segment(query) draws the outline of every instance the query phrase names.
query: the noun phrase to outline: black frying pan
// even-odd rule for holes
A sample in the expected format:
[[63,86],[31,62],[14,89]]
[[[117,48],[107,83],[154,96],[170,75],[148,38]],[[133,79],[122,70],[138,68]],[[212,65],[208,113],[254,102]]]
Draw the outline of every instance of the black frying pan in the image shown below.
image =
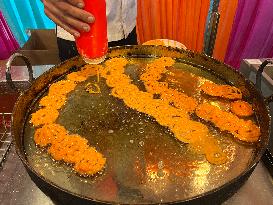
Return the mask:
[[[110,49],[108,58],[122,56],[135,63],[127,67],[126,71],[137,84],[137,76],[146,63],[150,62],[157,57],[168,56],[176,59],[176,63],[171,70],[176,75],[179,86],[186,89],[187,95],[195,95],[194,78],[190,79],[191,73],[220,83],[234,85],[243,91],[244,99],[252,103],[255,113],[255,119],[261,130],[260,141],[252,145],[240,142],[229,135],[218,131],[219,141],[224,150],[229,153],[229,162],[224,165],[216,166],[209,164],[203,156],[192,152],[187,145],[177,141],[167,129],[159,125],[156,121],[125,106],[123,102],[109,95],[110,91],[102,79],[100,83],[102,93],[98,95],[91,95],[84,91],[84,83],[77,86],[76,90],[70,94],[68,101],[60,113],[57,122],[63,125],[72,133],[76,133],[86,137],[91,145],[96,147],[108,160],[103,174],[94,177],[84,178],[79,176],[67,165],[61,163],[53,162],[46,152],[35,146],[33,139],[34,129],[29,122],[30,114],[38,109],[38,102],[41,97],[46,94],[50,84],[63,78],[69,73],[80,69],[84,64],[80,57],[76,57],[54,67],[32,82],[31,86],[20,96],[15,106],[13,113],[12,134],[15,141],[17,152],[31,177],[38,187],[59,203],[69,204],[87,203],[155,204],[160,203],[168,203],[213,204],[222,202],[234,193],[248,178],[259,161],[266,148],[269,138],[270,119],[267,105],[261,93],[247,80],[238,72],[218,61],[205,55],[187,51],[158,46],[124,46]],[[7,71],[7,79],[11,84],[11,77]],[[90,77],[89,81],[95,80]]]

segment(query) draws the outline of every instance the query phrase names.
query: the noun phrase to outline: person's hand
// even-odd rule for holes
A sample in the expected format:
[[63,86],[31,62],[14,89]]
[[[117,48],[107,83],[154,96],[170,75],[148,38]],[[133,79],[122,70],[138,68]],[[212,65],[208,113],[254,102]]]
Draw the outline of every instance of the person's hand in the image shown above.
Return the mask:
[[90,28],[89,24],[94,22],[94,18],[92,14],[84,10],[83,11],[84,5],[84,1],[82,0],[42,0],[44,7],[45,14],[53,21],[58,25],[74,36],[76,38],[80,36],[80,32],[84,31],[87,32],[91,29]]

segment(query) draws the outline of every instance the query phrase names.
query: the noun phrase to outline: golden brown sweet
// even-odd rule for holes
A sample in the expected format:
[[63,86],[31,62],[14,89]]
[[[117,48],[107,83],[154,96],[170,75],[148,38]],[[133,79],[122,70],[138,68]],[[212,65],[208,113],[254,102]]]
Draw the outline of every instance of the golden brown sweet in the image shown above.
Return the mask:
[[76,85],[74,81],[66,80],[62,80],[52,84],[49,88],[49,94],[47,94],[52,96],[56,95],[67,95],[67,94],[75,89]]
[[76,82],[83,82],[83,81],[87,80],[87,77],[80,74],[82,73],[79,71],[77,72],[73,72],[67,75],[67,80],[73,81]]
[[44,125],[35,131],[34,138],[36,145],[43,147],[48,147],[47,152],[51,155],[53,159],[71,164],[75,166],[75,170],[79,173],[87,176],[92,175],[103,169],[106,159],[92,147],[88,145],[88,141],[84,138],[78,135],[69,135],[66,129],[62,126],[55,123],[55,122],[58,117],[59,113],[57,110],[61,108],[65,103],[66,99],[66,95],[75,89],[76,83],[85,81],[88,77],[98,74],[97,80],[99,83],[99,75],[98,70],[102,66],[90,66],[88,65],[83,67],[80,71],[72,73],[67,76],[67,80],[62,80],[52,84],[49,89],[49,94],[40,100],[40,105],[45,107],[32,114],[31,123],[36,126]]
[[58,110],[59,109],[65,104],[66,100],[66,96],[60,95],[48,95],[44,97],[40,100],[40,103],[39,101],[40,106],[43,106],[49,108]]
[[39,110],[32,114],[31,121],[31,122],[35,127],[46,124],[51,124],[55,122],[59,115],[59,112],[55,109],[45,108],[43,108]]
[[68,134],[66,129],[62,126],[58,124],[52,123],[54,124],[48,124],[43,126],[43,127],[36,130],[34,136],[34,140],[36,144],[42,147],[48,146],[54,142],[58,142],[63,140],[66,136]]
[[199,105],[196,110],[196,114],[201,118],[207,121],[210,121],[222,131],[227,131],[229,132],[239,139],[243,141],[250,142],[254,142],[258,141],[260,134],[260,130],[258,126],[254,124],[251,120],[246,121],[242,119],[240,119],[235,115],[231,113],[224,111],[223,111],[217,107],[212,105],[208,103],[204,103],[204,104]]
[[171,66],[176,62],[171,58],[167,57],[163,57],[158,59],[157,59],[151,63],[146,66],[145,71],[140,77],[140,78],[144,83],[146,90],[150,93],[155,94],[159,94],[161,99],[167,103],[172,104],[176,107],[180,109],[184,110],[187,112],[193,112],[197,105],[197,101],[193,98],[188,96],[187,95],[176,90],[168,87],[168,83],[164,82],[158,82],[161,78],[163,73],[167,71],[166,67]]
[[224,85],[220,85],[213,83],[209,81],[207,81],[200,87],[203,92],[211,96],[221,97],[223,98],[235,100],[233,99],[242,99],[242,94],[241,90],[235,87],[236,86]]
[[102,154],[98,152],[93,148],[89,147],[91,148],[86,149],[82,156],[83,156],[83,159],[75,164],[74,166],[74,170],[80,174],[85,175],[93,175],[97,173],[103,169],[105,164],[106,160],[102,155]]
[[[149,115],[155,118],[160,125],[168,127],[174,134],[177,139],[184,143],[190,143],[194,147],[204,147],[209,144],[211,148],[207,149],[203,148],[200,152],[203,153],[212,164],[218,164],[225,163],[227,159],[226,155],[222,151],[218,144],[214,142],[213,138],[209,137],[209,131],[207,127],[201,123],[190,119],[189,113],[193,111],[197,105],[196,100],[188,96],[173,89],[168,88],[168,83],[157,82],[161,78],[161,74],[166,71],[166,66],[171,66],[175,62],[170,58],[162,57],[147,65],[145,71],[140,77],[144,82],[147,92],[140,91],[137,86],[132,84],[130,79],[124,72],[126,60],[122,58],[115,58],[105,62],[106,66],[107,65],[101,74],[106,80],[107,85],[112,88],[112,95],[123,100],[125,104],[131,108]],[[161,94],[161,99],[154,99],[153,94]],[[215,149],[218,154],[212,154],[211,152],[215,153]]]
[[232,102],[231,105],[231,111],[238,116],[245,117],[247,117],[253,115],[254,111],[253,113],[252,106],[250,104],[244,101],[239,100],[239,101]]
[[77,162],[76,157],[72,157],[79,151],[85,151],[88,147],[87,143],[89,142],[84,138],[78,135],[66,135],[64,139],[61,141],[53,141],[51,146],[48,150],[48,153],[56,160],[62,160],[68,163],[75,163]]

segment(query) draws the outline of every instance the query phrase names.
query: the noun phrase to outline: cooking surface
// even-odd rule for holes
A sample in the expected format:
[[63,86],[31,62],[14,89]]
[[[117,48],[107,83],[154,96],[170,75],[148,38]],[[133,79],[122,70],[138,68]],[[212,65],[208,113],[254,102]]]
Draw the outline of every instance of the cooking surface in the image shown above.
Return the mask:
[[[48,154],[35,146],[33,138],[34,128],[30,123],[26,123],[26,128],[24,134],[24,143],[27,160],[36,171],[50,181],[60,187],[73,193],[79,194],[95,200],[110,202],[144,204],[165,202],[180,201],[208,192],[225,184],[236,177],[247,168],[255,157],[256,145],[247,145],[240,143],[231,136],[227,136],[210,126],[211,133],[228,156],[227,163],[217,166],[210,164],[203,155],[198,154],[191,150],[189,145],[179,142],[168,129],[158,124],[153,118],[129,108],[120,100],[110,95],[110,89],[102,78],[99,84],[102,93],[92,95],[85,91],[86,84],[95,80],[95,76],[77,86],[75,90],[69,94],[67,102],[61,110],[57,123],[63,125],[71,134],[78,134],[88,139],[89,143],[106,157],[106,167],[101,174],[95,177],[83,178],[75,174],[70,167],[62,163],[54,162]],[[184,91],[188,95],[196,98],[200,101],[204,101],[204,96],[199,92],[198,85],[203,82],[205,78],[222,83],[214,76],[195,67],[179,62],[167,70],[173,74],[165,76],[165,81],[172,84],[172,88],[179,88],[180,92]],[[142,82],[138,80],[140,75],[146,64],[152,62],[154,58],[131,58],[133,65],[126,66],[126,72],[141,89]],[[109,195],[108,190],[104,190],[105,185],[111,188],[113,194]],[[219,100],[209,99],[216,104]],[[222,102],[223,106],[229,102]],[[36,103],[35,110],[38,108]]]
[[[4,204],[37,204],[38,202],[42,204],[56,204],[48,198],[35,186],[26,173],[26,172],[18,158],[14,153],[14,148],[9,155],[2,171],[0,175],[1,184],[3,184],[0,189],[0,200]],[[272,180],[263,166],[260,163],[244,187],[241,188],[238,193],[226,202],[226,204],[258,204],[272,204],[273,192]],[[103,190],[109,193],[109,198],[113,193],[114,189],[110,188],[107,190]],[[141,147],[142,142],[139,146]]]

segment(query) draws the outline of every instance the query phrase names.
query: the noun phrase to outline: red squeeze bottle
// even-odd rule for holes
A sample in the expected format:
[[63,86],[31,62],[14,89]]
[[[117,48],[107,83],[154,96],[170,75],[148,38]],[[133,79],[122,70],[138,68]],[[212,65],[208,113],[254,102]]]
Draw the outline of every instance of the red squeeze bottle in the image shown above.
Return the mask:
[[107,53],[108,49],[107,28],[106,5],[106,1],[104,0],[86,0],[84,1],[85,5],[84,10],[85,10],[91,13],[95,17],[95,21],[94,22],[90,24],[90,31],[88,32],[81,32],[79,37],[76,39],[76,43],[77,47],[79,53],[87,63],[92,64],[98,64],[105,60],[105,57]]

